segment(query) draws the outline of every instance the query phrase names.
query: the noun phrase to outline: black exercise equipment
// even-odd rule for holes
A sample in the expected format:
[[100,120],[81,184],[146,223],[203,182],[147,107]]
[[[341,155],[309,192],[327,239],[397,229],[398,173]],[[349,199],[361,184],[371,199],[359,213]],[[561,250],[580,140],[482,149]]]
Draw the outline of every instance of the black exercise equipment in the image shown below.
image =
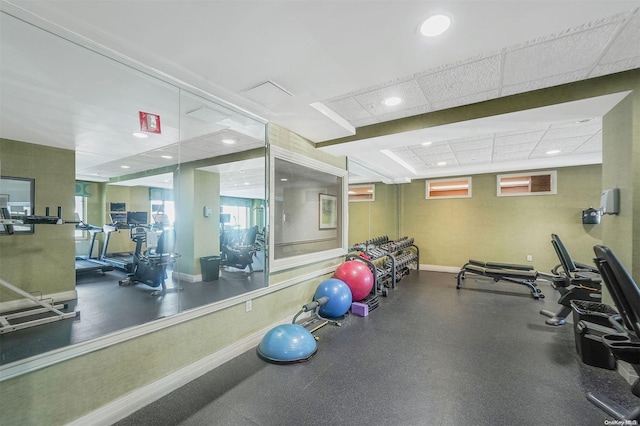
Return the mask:
[[550,317],[544,322],[549,325],[558,326],[566,324],[566,318],[572,310],[571,302],[575,300],[580,300],[594,302],[600,302],[601,298],[601,280],[597,268],[588,266],[589,265],[574,262],[568,251],[557,234],[551,234],[552,239],[551,242],[561,263],[552,270],[555,276],[552,281],[552,286],[559,291],[561,296],[557,302],[562,306],[556,313],[546,310],[541,310],[540,313],[545,316]]
[[252,265],[255,257],[260,249],[256,243],[258,235],[258,227],[254,226],[249,228],[242,239],[239,243],[234,243],[230,241],[226,233],[222,233],[220,238],[221,254],[221,266],[227,266],[242,270],[244,270],[249,266],[249,274],[254,271]]
[[[598,245],[593,248],[596,255],[595,263],[620,315],[614,315],[610,317],[611,326],[620,331],[602,336],[602,340],[616,359],[627,362],[632,365],[637,374],[640,375],[640,290],[635,282],[619,260],[608,247]],[[628,410],[606,397],[588,392],[587,399],[611,416],[619,420],[640,420],[640,406]],[[631,387],[631,392],[636,396],[640,397],[640,379],[637,379]],[[618,325],[621,320],[622,327]]]
[[[135,227],[131,229],[131,239],[137,244],[133,258],[133,271],[129,274],[127,279],[119,281],[119,285],[124,286],[132,285],[136,283],[142,283],[154,288],[161,286],[162,289],[152,292],[152,295],[159,295],[167,291],[165,280],[167,276],[166,272],[167,266],[173,264],[179,255],[174,252],[175,240],[175,229],[167,229],[163,230],[157,240],[157,245],[152,244],[150,240],[151,236],[156,235],[156,231],[147,229],[143,227]],[[142,250],[143,244],[147,244],[147,251]]]
[[456,289],[462,289],[462,280],[466,279],[466,274],[470,273],[491,278],[494,282],[505,281],[528,287],[533,298],[537,300],[545,297],[537,286],[536,281],[541,274],[531,266],[527,265],[513,264],[494,262],[487,262],[470,259],[459,271],[456,278],[457,282]]

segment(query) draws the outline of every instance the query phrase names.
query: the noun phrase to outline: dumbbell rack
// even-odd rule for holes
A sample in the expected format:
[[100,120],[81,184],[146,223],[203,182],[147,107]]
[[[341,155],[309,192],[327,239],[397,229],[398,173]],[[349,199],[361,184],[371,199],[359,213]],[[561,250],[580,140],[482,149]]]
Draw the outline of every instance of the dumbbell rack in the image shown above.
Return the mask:
[[346,260],[358,260],[364,262],[372,272],[374,276],[374,285],[372,291],[372,295],[381,295],[386,297],[388,294],[388,288],[395,288],[398,281],[410,273],[411,267],[419,268],[419,249],[414,243],[414,239],[405,237],[392,241],[386,236],[382,236],[364,242],[356,244],[349,249]]

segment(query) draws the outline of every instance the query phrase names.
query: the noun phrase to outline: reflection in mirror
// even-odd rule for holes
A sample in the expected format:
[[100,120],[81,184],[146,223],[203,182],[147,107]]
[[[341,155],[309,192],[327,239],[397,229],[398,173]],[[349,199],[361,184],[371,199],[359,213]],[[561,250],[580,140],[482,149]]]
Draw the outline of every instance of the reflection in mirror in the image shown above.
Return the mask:
[[0,226],[0,233],[33,233],[33,225],[21,223],[23,218],[34,213],[34,180],[31,179],[2,176],[0,179],[0,208],[3,209],[0,218],[17,220],[17,224]]
[[349,202],[358,202],[375,201],[375,184],[368,184],[366,185],[349,185]]
[[[10,277],[19,287],[38,282],[40,294],[66,301],[69,309],[83,312],[76,318],[0,335],[0,365],[82,342],[267,286],[265,206],[265,122],[212,101],[204,94],[193,94],[128,65],[82,47],[2,12],[1,63],[3,97],[0,132],[3,156],[31,152],[27,147],[36,146],[44,155],[29,155],[29,162],[2,164],[5,174],[23,176],[35,168],[49,174],[36,180],[50,200],[74,208],[78,224],[73,232],[55,231],[68,251],[52,252],[42,259],[43,236],[37,231],[18,255],[26,262],[40,267],[20,272],[0,259],[0,278]],[[20,305],[20,301],[0,294],[0,310]],[[59,170],[72,170],[75,157],[75,180],[61,177]],[[52,286],[65,284],[64,292]],[[47,281],[46,276],[63,278]],[[220,221],[225,214],[230,221]],[[75,246],[75,262],[71,259]]]
[[273,228],[272,235],[272,256],[271,271],[279,270],[320,260],[325,256],[340,255],[346,250],[347,240],[343,232],[343,220],[346,219],[347,172],[312,160],[297,154],[271,147],[272,157],[272,165],[271,176],[273,180],[272,218]]

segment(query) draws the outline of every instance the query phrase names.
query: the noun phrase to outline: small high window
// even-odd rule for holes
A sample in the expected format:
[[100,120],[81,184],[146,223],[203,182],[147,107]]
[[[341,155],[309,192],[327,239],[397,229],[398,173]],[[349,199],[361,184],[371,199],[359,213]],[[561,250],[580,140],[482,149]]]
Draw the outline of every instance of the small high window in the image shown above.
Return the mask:
[[430,180],[426,180],[426,199],[455,198],[470,198],[472,195],[472,177],[457,177],[448,179]]
[[349,202],[375,201],[375,185],[372,184],[368,185],[349,185],[348,192],[349,197],[348,198]]
[[500,175],[497,176],[497,196],[514,196],[537,195],[548,195],[557,193],[557,174],[555,170],[553,171],[548,171]]

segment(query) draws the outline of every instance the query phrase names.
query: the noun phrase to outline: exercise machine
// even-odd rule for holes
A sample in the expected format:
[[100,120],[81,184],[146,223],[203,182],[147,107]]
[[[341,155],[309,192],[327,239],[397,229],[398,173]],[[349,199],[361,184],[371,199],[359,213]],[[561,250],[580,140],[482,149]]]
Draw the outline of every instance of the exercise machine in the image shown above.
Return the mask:
[[88,231],[91,235],[89,247],[87,255],[83,256],[76,256],[75,261],[75,266],[76,276],[83,273],[97,271],[106,272],[111,271],[115,268],[106,262],[102,261],[97,258],[92,256],[94,250],[97,234],[102,232],[104,228],[80,222],[75,228],[78,230]]
[[[616,359],[630,363],[637,375],[640,375],[640,289],[619,260],[608,247],[598,245],[593,248],[596,255],[595,262],[603,281],[610,293],[619,314],[610,316],[610,320],[616,332],[602,336],[602,341]],[[623,421],[630,421],[630,424],[636,424],[640,417],[640,405],[630,410],[623,407],[605,396],[589,392],[586,396],[588,400],[614,418]],[[640,398],[640,379],[636,379],[631,388],[631,393]]]
[[597,302],[601,302],[601,278],[597,268],[588,266],[589,265],[574,262],[565,246],[557,234],[551,234],[552,239],[551,242],[558,257],[560,262],[552,271],[555,276],[552,281],[552,286],[559,291],[561,296],[557,302],[562,306],[556,313],[542,309],[539,314],[549,317],[545,322],[547,325],[559,326],[566,324],[566,318],[572,311],[571,301],[578,300]]
[[[11,313],[0,315],[0,334],[2,334],[61,320],[79,317],[80,311],[65,312],[61,311],[69,306],[65,304],[56,304],[53,300],[38,298],[0,278],[0,286],[25,298],[30,307]],[[58,207],[58,216],[49,216],[49,209],[47,206],[45,216],[38,216],[32,215],[17,219],[12,218],[6,204],[0,204],[0,225],[2,225],[8,235],[14,235],[13,226],[21,224],[51,224],[60,225],[66,223],[75,223],[77,222],[65,221],[61,218],[62,214],[61,207]]]
[[532,267],[534,266],[493,262],[487,262],[475,260],[469,260],[466,264],[462,266],[456,277],[457,283],[456,288],[461,290],[463,281],[469,273],[490,278],[495,282],[504,281],[526,286],[530,291],[533,298],[537,300],[545,297],[537,286],[536,280],[542,275]]
[[249,268],[249,273],[254,272],[253,266],[254,258],[260,250],[256,243],[259,232],[257,226],[253,226],[247,230],[241,241],[236,243],[229,237],[227,233],[222,233],[220,238],[221,254],[221,266],[227,266],[242,270]]
[[132,273],[134,265],[134,255],[131,253],[108,253],[109,244],[111,239],[112,233],[121,230],[121,226],[116,223],[103,226],[103,231],[105,234],[105,238],[102,253],[100,260],[113,266],[113,267],[126,273]]
[[[148,229],[144,227],[133,227],[130,231],[131,239],[135,242],[136,246],[133,258],[133,264],[132,271],[126,279],[118,281],[120,286],[127,286],[142,283],[154,288],[161,287],[161,290],[152,291],[152,295],[160,295],[167,291],[165,281],[167,277],[167,266],[172,265],[179,256],[174,250],[175,242],[175,233],[174,229],[164,229],[158,238],[156,231]],[[143,250],[143,245],[146,245],[146,250]]]

